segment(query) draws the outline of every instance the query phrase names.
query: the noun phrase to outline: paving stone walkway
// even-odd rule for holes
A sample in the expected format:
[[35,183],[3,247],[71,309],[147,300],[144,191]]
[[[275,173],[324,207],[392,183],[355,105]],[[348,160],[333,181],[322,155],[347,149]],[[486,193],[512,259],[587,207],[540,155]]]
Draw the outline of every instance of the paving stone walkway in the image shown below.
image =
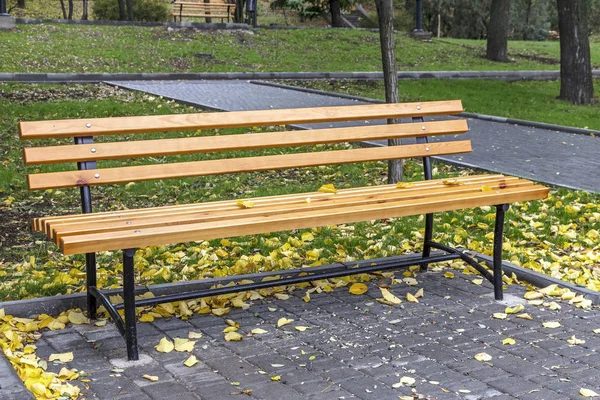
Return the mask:
[[[124,343],[113,323],[103,327],[79,325],[60,331],[46,331],[37,343],[37,355],[46,360],[51,353],[74,351],[74,360],[67,366],[88,372],[90,381],[82,391],[87,399],[268,399],[365,399],[397,399],[401,396],[421,395],[423,399],[545,399],[549,400],[580,399],[580,388],[598,389],[600,372],[600,335],[592,332],[600,326],[597,310],[583,311],[563,302],[560,311],[526,305],[524,310],[534,317],[532,321],[511,316],[506,320],[493,319],[492,313],[504,311],[506,305],[493,301],[491,284],[475,285],[469,281],[475,278],[455,272],[455,279],[445,278],[442,272],[421,273],[417,277],[420,285],[411,287],[401,283],[389,288],[401,299],[423,287],[425,296],[417,303],[405,303],[391,307],[375,301],[381,294],[374,281],[365,295],[350,295],[347,288],[338,288],[333,293],[312,294],[310,304],[303,301],[304,289],[294,290],[287,301],[270,298],[254,302],[248,310],[234,309],[226,316],[196,315],[185,321],[173,317],[139,324],[141,360],[133,364],[126,364]],[[154,348],[162,338],[186,338],[190,331],[203,333],[193,351],[200,363],[190,368],[182,365],[190,353],[159,353]],[[239,342],[225,342],[222,331],[227,327],[225,318],[239,322],[244,339]],[[507,304],[523,303],[524,286],[511,285],[506,292]],[[416,379],[413,386],[392,387],[406,376]],[[479,352],[485,352],[493,358],[484,364],[473,358]],[[559,321],[562,326],[557,329],[542,328],[543,321]],[[573,335],[586,341],[574,347],[566,342]],[[277,322],[282,317],[295,320],[290,324],[277,329]],[[266,330],[267,334],[247,336],[256,327]],[[503,345],[502,340],[508,337],[515,339],[516,345]],[[141,378],[146,374],[158,376],[157,383]],[[295,330],[294,326],[308,326],[309,330],[302,332]],[[50,369],[58,371],[61,365],[50,365]]]
[[[600,169],[600,138],[584,135],[475,119],[469,119],[470,132],[465,135],[461,135],[455,140],[472,139],[474,149],[472,153],[440,158],[465,166],[519,176],[554,185],[600,193],[600,179],[594,178]],[[111,83],[122,87],[154,94],[177,100],[204,108],[227,111],[329,106],[365,103],[359,101],[338,97],[334,94],[328,95],[310,93],[265,85],[246,81],[121,81]],[[372,123],[385,123],[385,121],[372,121]],[[306,128],[311,126],[300,126]]]

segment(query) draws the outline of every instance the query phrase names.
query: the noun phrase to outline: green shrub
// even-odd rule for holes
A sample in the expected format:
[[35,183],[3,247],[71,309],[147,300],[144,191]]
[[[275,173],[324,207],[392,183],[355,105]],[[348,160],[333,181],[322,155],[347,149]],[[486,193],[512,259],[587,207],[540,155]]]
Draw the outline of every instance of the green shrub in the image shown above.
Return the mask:
[[[133,21],[152,22],[168,21],[169,8],[170,6],[166,3],[159,0],[131,0],[133,7]],[[119,4],[117,0],[94,0],[93,12],[96,20],[120,20]]]

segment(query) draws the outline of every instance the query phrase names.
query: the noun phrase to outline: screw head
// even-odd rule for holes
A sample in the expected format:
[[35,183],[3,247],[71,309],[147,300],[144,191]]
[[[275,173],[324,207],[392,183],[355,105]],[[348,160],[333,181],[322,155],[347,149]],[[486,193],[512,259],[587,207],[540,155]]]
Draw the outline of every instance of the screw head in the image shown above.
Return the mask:
[[421,110],[421,106],[417,106],[417,108],[416,106],[417,110]]
[[424,131],[426,130],[426,127],[424,126],[423,125],[421,129]]
[[96,153],[96,149],[95,148],[91,148],[90,152],[91,150],[91,153]]
[[127,225],[131,225],[131,222],[129,221],[126,222]]
[[91,126],[91,123],[86,123],[86,128],[91,128],[92,124]]
[[426,151],[429,152],[430,150],[430,148],[428,147],[426,147]]
[[135,230],[134,233],[139,233],[142,231],[138,230]]
[[97,179],[100,178],[100,174],[95,174],[94,177],[95,178]]

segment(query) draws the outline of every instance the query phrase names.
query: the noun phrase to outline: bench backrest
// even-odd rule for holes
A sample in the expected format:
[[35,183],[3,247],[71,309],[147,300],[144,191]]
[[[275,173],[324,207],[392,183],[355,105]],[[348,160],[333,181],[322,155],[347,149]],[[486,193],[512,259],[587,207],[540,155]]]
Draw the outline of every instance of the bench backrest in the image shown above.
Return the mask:
[[[37,173],[28,175],[29,189],[65,188],[161,179],[223,174],[360,162],[435,156],[471,152],[471,141],[427,142],[427,136],[465,133],[468,128],[465,120],[450,120],[389,125],[370,125],[369,120],[397,118],[451,115],[463,112],[460,100],[417,103],[383,104],[294,109],[168,115],[25,122],[19,124],[21,139],[47,139],[73,137],[77,144],[26,148],[24,152],[25,164],[30,165],[76,162],[79,169],[59,172]],[[96,165],[104,160],[111,160],[199,153],[206,153],[365,141],[395,138],[416,138],[420,138],[417,144],[385,147],[372,147],[343,150],[333,150],[210,160],[164,163],[106,168]],[[360,126],[306,130],[148,140],[93,143],[93,136],[128,135],[143,133],[265,126],[340,121],[365,121]]]

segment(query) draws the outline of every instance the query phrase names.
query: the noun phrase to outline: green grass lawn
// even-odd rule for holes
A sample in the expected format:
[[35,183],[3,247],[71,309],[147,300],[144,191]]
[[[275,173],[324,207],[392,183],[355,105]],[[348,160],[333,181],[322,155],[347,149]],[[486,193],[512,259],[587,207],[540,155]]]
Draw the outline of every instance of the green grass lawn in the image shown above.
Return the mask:
[[[25,188],[25,175],[37,169],[23,166],[21,150],[25,144],[18,140],[17,120],[30,120],[194,112],[192,108],[151,96],[100,86],[60,86],[34,87],[26,85],[2,85],[0,128],[3,171],[0,177],[0,222],[4,228],[0,232],[0,300],[4,300],[76,292],[84,289],[84,262],[81,256],[65,257],[41,235],[29,232],[29,218],[37,216],[79,212],[78,190],[71,189],[30,192]],[[140,249],[135,262],[140,268],[138,284],[152,284],[181,280],[288,268],[386,256],[420,250],[423,231],[423,216],[306,230]],[[587,193],[562,189],[553,191],[547,200],[513,205],[507,215],[505,258],[520,265],[600,290],[600,269],[597,242],[600,229],[600,196]],[[331,183],[338,188],[380,184],[385,181],[386,163],[360,163],[358,164],[150,182],[93,188],[95,209],[99,211],[235,198],[246,198],[272,194],[317,190],[321,185]],[[489,254],[492,246],[493,214],[489,207],[436,214],[435,240],[465,247]],[[99,255],[101,286],[120,286],[120,258],[111,252]],[[435,177],[456,176],[475,172],[436,164]],[[420,162],[410,161],[405,164],[405,179],[410,180],[422,179]],[[305,241],[301,233],[311,231],[313,239]],[[239,133],[239,130],[220,130],[219,134]],[[464,265],[454,261],[453,266],[463,269]],[[181,137],[191,132],[168,134]],[[215,134],[208,130],[199,134]],[[193,157],[212,157],[208,154]]]
[[[170,32],[165,27],[130,27],[46,25],[18,25],[16,31],[0,31],[0,72],[184,72],[269,71],[381,71],[381,60],[378,33],[364,31],[309,29],[294,30],[222,31],[205,31],[177,30]],[[413,40],[402,34],[396,34],[398,70],[506,70],[557,69],[556,59],[549,60],[543,49],[533,50],[525,56],[510,53],[516,62],[500,63],[485,60],[482,46],[462,46],[442,40],[427,43]],[[213,58],[205,61],[199,54],[210,54]]]

